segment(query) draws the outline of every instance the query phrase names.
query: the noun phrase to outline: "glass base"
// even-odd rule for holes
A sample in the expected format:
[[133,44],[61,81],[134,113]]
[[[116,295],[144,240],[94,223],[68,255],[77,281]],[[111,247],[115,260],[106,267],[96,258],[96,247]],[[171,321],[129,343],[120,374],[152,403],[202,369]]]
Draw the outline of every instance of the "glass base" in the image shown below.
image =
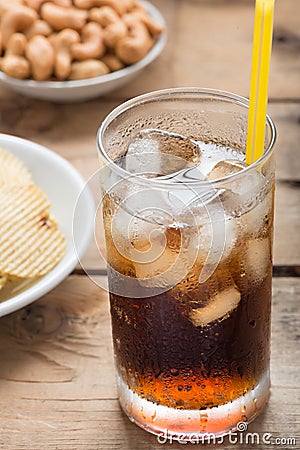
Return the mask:
[[260,380],[258,384],[249,392],[233,401],[223,405],[202,410],[188,410],[171,408],[153,403],[140,397],[130,389],[128,387],[121,378],[117,374],[117,381],[119,396],[119,401],[122,408],[131,421],[147,431],[166,439],[169,438],[176,440],[184,440],[188,441],[196,438],[209,439],[209,436],[221,437],[237,430],[243,431],[247,428],[247,424],[254,420],[268,401],[270,388],[270,382],[269,371]]

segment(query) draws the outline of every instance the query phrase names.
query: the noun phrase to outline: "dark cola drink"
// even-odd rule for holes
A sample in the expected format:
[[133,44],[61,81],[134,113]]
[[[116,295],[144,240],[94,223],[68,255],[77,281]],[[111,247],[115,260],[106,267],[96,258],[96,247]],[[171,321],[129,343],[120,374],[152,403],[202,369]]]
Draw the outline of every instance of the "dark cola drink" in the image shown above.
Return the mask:
[[183,92],[169,91],[141,97],[126,104],[111,114],[100,130],[100,150],[105,169],[102,175],[103,211],[107,255],[113,342],[120,404],[129,418],[144,429],[160,436],[189,441],[193,438],[219,437],[238,429],[239,422],[251,422],[266,404],[269,395],[270,331],[274,178],[274,162],[272,156],[275,132],[269,118],[265,156],[256,164],[245,166],[245,123],[247,119],[247,105],[226,93],[187,90]]
[[[234,191],[222,191],[215,206],[215,199],[210,206],[212,213],[214,208],[233,209],[231,217],[228,213],[222,223],[225,230],[225,245],[221,252],[217,252],[222,246],[216,238],[209,267],[213,266],[204,283],[199,281],[211,243],[208,221],[201,223],[203,211],[194,207],[194,219],[200,216],[200,223],[184,227],[184,216],[164,226],[162,214],[160,222],[148,205],[164,205],[163,193],[145,190],[135,192],[126,204],[116,205],[109,194],[104,202],[106,238],[111,277],[123,276],[137,279],[137,295],[132,297],[111,292],[110,297],[115,356],[122,402],[128,413],[142,424],[150,422],[154,430],[166,427],[170,417],[174,417],[174,430],[179,433],[184,421],[186,432],[218,432],[220,428],[240,420],[251,420],[263,401],[255,391],[268,391],[268,382],[272,261],[271,254],[273,193],[271,188],[257,204],[239,214],[234,209],[242,201],[236,185]],[[211,180],[227,171],[241,171],[244,163],[232,159],[228,149],[224,149],[223,161],[216,163],[206,177]],[[135,198],[139,195],[148,215],[135,217],[133,221],[124,220],[131,212],[130,207],[140,202]],[[261,189],[262,176],[255,172],[247,182],[250,190]],[[194,261],[190,261],[186,256],[195,249]],[[214,420],[209,418],[210,410],[217,416]],[[162,286],[161,292],[155,295],[155,289]],[[182,278],[189,260],[190,268]],[[203,416],[199,424],[199,410]],[[136,251],[140,258],[134,257]],[[126,289],[124,277],[124,294]],[[223,415],[226,419],[223,426]]]

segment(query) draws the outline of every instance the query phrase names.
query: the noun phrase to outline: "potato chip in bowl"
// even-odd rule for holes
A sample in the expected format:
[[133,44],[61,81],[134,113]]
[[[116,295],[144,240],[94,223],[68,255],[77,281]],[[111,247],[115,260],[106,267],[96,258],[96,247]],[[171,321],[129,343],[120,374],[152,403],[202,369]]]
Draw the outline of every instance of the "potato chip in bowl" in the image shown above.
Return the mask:
[[[72,271],[88,246],[93,231],[94,201],[84,181],[71,164],[55,153],[35,143],[9,135],[0,134],[0,278],[0,316],[7,314],[33,301],[53,288]],[[82,238],[75,249],[73,238],[73,231]],[[78,213],[74,221],[75,207]],[[79,195],[84,192],[83,198]]]

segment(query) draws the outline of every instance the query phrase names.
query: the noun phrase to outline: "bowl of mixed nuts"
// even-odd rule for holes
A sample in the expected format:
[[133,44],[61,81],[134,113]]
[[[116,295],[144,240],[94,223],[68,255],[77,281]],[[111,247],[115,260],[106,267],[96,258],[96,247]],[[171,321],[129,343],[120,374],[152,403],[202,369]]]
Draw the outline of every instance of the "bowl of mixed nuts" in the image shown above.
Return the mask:
[[160,12],[150,2],[137,0],[12,0],[0,0],[0,80],[12,89],[26,96],[59,102],[87,100],[107,93],[127,83],[160,54],[166,44],[166,24]]

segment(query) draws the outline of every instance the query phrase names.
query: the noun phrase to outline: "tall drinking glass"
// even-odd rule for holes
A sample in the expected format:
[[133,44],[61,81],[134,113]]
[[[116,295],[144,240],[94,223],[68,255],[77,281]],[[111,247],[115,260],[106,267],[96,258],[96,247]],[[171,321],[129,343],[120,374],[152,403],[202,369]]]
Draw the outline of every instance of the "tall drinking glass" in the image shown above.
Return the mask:
[[250,422],[258,415],[267,401],[269,393],[269,369],[272,255],[275,126],[267,116],[265,150],[263,156],[249,167],[245,163],[248,101],[236,95],[216,90],[186,88],[153,92],[128,101],[111,112],[100,127],[98,141],[100,151],[103,210],[107,255],[113,339],[120,404],[129,418],[148,431],[179,439],[209,435],[220,436],[235,430],[239,421]]

